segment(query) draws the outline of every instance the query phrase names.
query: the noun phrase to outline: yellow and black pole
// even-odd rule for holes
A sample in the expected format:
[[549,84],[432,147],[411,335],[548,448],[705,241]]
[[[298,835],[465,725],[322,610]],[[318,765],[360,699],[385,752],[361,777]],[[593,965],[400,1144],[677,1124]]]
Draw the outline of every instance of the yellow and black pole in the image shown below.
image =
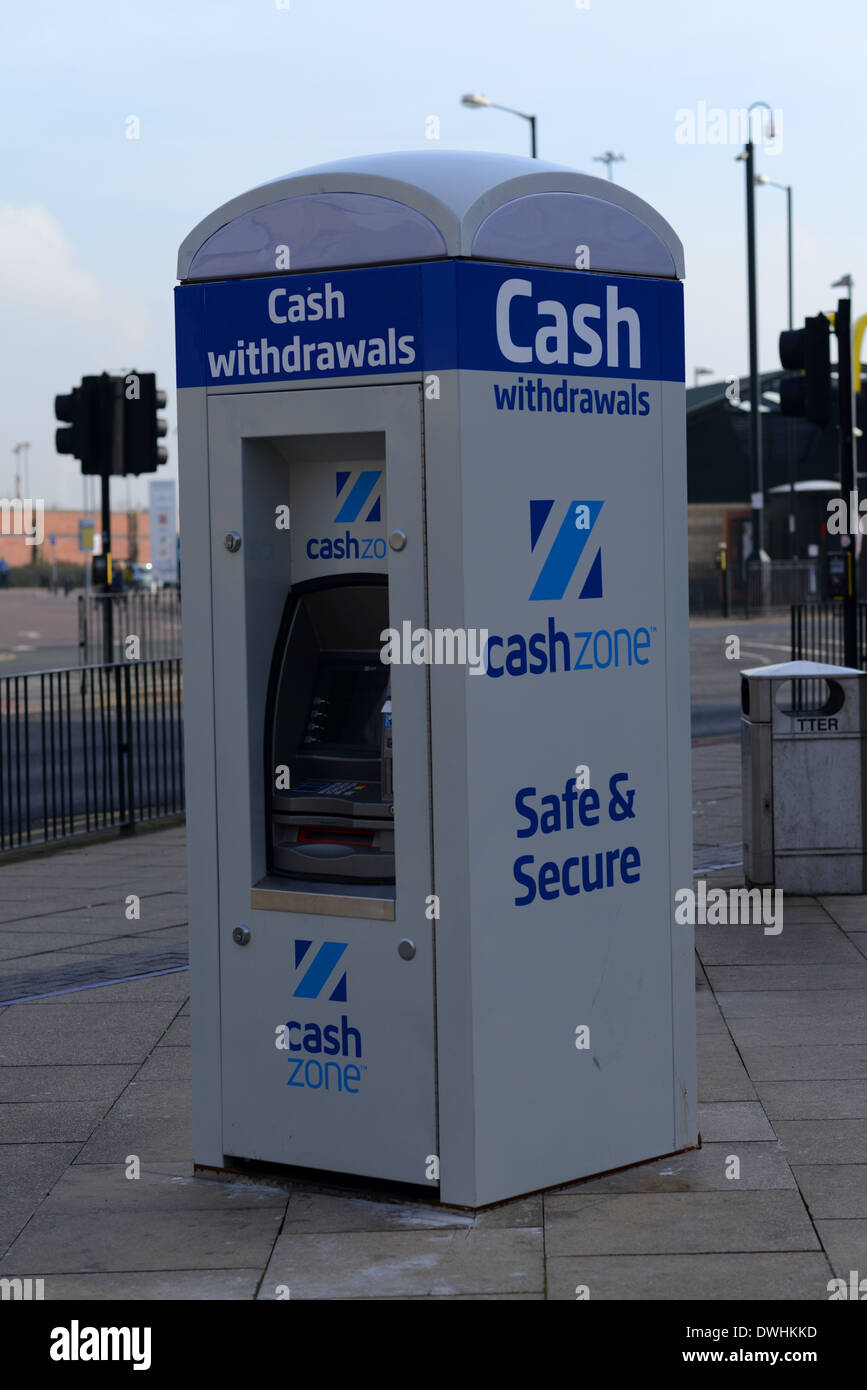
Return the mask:
[[721,542],[717,554],[717,564],[721,574],[722,596],[722,616],[725,618],[729,617],[730,601],[729,574],[727,560],[727,542]]
[[861,385],[861,352],[864,335],[867,330],[867,314],[863,314],[855,321],[853,335],[853,377],[856,400],[860,393]]
[[110,473],[103,472],[100,479],[101,485],[102,535],[102,552],[106,562],[105,585],[103,600],[103,660],[105,664],[111,664],[113,660],[113,646],[112,575],[110,495]]

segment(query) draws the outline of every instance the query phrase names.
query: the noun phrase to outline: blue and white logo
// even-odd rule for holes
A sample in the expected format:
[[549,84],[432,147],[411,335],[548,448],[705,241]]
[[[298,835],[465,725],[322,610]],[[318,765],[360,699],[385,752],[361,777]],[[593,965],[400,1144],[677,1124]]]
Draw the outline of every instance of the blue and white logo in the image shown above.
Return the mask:
[[[531,601],[555,601],[563,599],[587,548],[587,544],[604,504],[601,500],[570,501],[557,531],[551,536],[552,527],[547,525],[555,504],[553,500],[530,500],[531,551],[535,551],[543,532],[547,530],[550,538],[545,558],[530,597]],[[582,599],[602,598],[602,555],[598,547],[584,574],[584,580],[578,597]]]
[[[277,1048],[289,1052],[290,1075],[285,1085],[294,1088],[331,1092],[358,1094],[362,1073],[368,1069],[362,1058],[363,1043],[361,1029],[353,1026],[347,1014],[340,1012],[339,1018],[326,1022],[291,1018],[278,1029]],[[344,1004],[347,999],[347,971],[341,968],[349,944],[324,940],[315,951],[311,940],[295,939],[294,944],[294,965],[296,974],[301,973],[293,992],[293,999],[329,1001]]]
[[349,525],[382,524],[382,501],[384,469],[363,469],[358,470],[337,470],[335,476],[336,514],[333,521],[345,527],[344,534],[309,538],[305,547],[308,558],[312,560],[383,560],[387,554],[385,536],[373,534],[352,534]]
[[[317,999],[331,980],[347,948],[347,943],[324,941],[308,964],[293,993],[294,998]],[[345,970],[336,981],[328,999],[337,1002],[347,1002],[347,976]],[[310,940],[296,939],[294,943],[295,969],[298,970],[313,944]]]
[[[357,476],[347,470],[341,470],[336,472],[336,496],[340,501],[340,506],[334,519],[336,523],[352,523],[362,520],[366,522],[381,522],[381,488],[382,470],[362,470]],[[375,498],[369,510],[365,510],[374,494]]]

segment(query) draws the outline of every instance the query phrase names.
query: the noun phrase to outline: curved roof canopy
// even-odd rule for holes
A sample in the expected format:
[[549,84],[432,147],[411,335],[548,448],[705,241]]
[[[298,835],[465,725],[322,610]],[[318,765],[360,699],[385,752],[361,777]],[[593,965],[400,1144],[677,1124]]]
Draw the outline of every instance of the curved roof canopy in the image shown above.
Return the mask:
[[616,184],[538,160],[477,152],[427,150],[415,152],[383,154],[326,164],[265,184],[228,202],[205,218],[185,239],[179,251],[178,278],[186,282],[275,274],[275,270],[310,271],[459,257],[572,269],[577,265],[595,271],[673,278],[683,277],[683,249],[673,230],[652,207]]

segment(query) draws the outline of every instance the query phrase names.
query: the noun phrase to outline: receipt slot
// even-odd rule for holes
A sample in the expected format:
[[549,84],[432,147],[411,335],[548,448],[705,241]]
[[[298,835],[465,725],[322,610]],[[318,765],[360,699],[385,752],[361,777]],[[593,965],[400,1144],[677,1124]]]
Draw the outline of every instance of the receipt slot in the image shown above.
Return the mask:
[[252,1159],[298,1172],[393,1183],[469,1209],[677,1151],[696,1143],[692,930],[674,922],[675,892],[691,883],[682,256],[678,239],[654,209],[616,185],[541,162],[483,154],[428,151],[355,160],[302,172],[242,195],[205,218],[181,246],[176,301],[180,467],[185,579],[184,640],[195,1162],[199,1169],[230,1169]]

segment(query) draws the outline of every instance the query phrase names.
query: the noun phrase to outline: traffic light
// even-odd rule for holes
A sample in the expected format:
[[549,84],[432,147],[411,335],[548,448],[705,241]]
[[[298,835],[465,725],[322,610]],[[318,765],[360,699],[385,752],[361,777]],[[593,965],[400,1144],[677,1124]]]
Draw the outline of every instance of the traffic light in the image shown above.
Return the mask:
[[83,377],[81,384],[68,395],[55,397],[55,416],[70,427],[56,430],[56,448],[59,453],[72,455],[81,461],[82,475],[100,475],[111,470],[115,421],[113,406],[114,396],[113,378],[104,375]]
[[167,451],[157,441],[167,433],[166,422],[156,413],[166,405],[166,394],[156,388],[156,374],[131,372],[123,380],[123,452],[122,467],[115,470],[127,474],[139,474],[154,471],[168,459]]
[[153,472],[167,460],[167,451],[157,443],[167,432],[166,422],[156,413],[166,405],[166,394],[156,388],[156,374],[131,372],[125,376],[86,376],[70,394],[55,397],[55,416],[67,426],[56,431],[57,453],[72,455],[80,460],[82,475],[123,475]]
[[802,416],[812,423],[823,426],[831,420],[831,399],[830,322],[822,313],[806,320],[803,329],[782,331],[779,340],[780,361],[783,367],[800,374],[782,378],[780,384],[780,410],[784,416]]
[[74,388],[69,395],[58,395],[55,399],[55,417],[68,426],[56,430],[56,448],[59,454],[69,454],[81,460],[83,473],[100,473],[105,459],[105,437],[102,382],[109,378],[85,377],[79,387]]

